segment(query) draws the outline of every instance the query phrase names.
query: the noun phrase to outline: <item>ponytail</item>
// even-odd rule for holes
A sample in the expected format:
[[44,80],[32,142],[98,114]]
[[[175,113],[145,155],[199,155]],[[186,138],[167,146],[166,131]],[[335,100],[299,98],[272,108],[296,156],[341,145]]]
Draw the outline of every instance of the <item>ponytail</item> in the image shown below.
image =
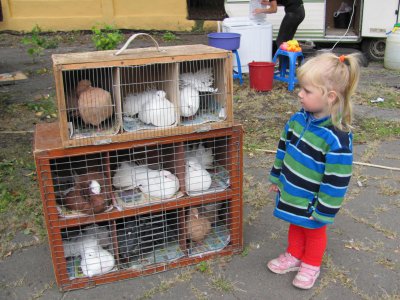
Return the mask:
[[344,131],[350,131],[352,120],[352,112],[351,97],[354,93],[357,87],[359,80],[360,73],[359,54],[353,54],[338,56],[332,53],[323,53],[310,59],[298,69],[297,77],[300,83],[307,81],[313,85],[321,89],[322,93],[326,95],[331,91],[335,92],[337,96],[336,100],[332,104],[330,108],[331,119],[335,127]]

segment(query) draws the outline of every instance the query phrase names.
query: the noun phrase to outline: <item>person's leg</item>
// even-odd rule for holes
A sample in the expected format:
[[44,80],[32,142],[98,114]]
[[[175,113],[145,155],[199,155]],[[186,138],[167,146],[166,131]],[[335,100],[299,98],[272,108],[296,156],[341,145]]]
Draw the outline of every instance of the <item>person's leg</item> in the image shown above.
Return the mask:
[[326,231],[327,225],[317,229],[305,229],[305,249],[302,259],[303,262],[314,266],[320,266],[322,262],[322,259],[326,249],[327,243],[327,236]]
[[287,252],[289,253],[296,258],[300,260],[302,260],[302,258],[304,254],[306,241],[306,237],[304,233],[305,228],[295,225],[291,224],[289,227],[288,236],[288,243]]
[[304,289],[308,289],[312,288],[314,284],[320,273],[320,268],[322,260],[327,244],[326,225],[321,228],[315,229],[304,229],[305,237],[306,241],[304,254],[302,258],[302,262],[300,266],[299,270],[296,276],[293,281],[293,285],[299,288]]
[[287,12],[284,17],[280,26],[278,35],[276,41],[277,47],[279,48],[280,44],[287,41],[293,39],[298,27],[304,19],[305,17],[305,13],[304,8],[305,7],[301,6],[300,7],[295,10],[297,11],[291,12]]
[[284,274],[291,271],[297,271],[301,263],[300,257],[302,256],[305,248],[304,244],[305,242],[305,237],[301,227],[292,224],[289,226],[288,237],[288,247],[286,252],[282,254],[278,257],[268,262],[267,267],[273,272],[277,274]]

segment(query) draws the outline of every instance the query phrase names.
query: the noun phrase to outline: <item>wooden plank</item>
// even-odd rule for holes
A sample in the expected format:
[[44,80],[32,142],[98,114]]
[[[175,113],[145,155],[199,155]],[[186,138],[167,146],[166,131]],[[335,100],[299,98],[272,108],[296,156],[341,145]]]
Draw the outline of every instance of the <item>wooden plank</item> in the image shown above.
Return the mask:
[[0,76],[0,83],[8,83],[17,81],[22,80],[24,80],[28,78],[24,73],[20,71],[15,71],[17,72],[5,73],[1,73]]
[[63,291],[66,291],[83,288],[93,287],[97,285],[114,282],[120,280],[124,280],[126,279],[158,273],[172,269],[183,267],[199,263],[199,262],[213,258],[217,256],[228,256],[238,252],[238,249],[234,246],[229,245],[222,250],[218,252],[211,253],[205,254],[200,257],[187,257],[174,261],[164,264],[159,264],[147,266],[142,270],[124,269],[109,273],[92,277],[92,278],[84,277],[86,278],[79,278],[66,281],[63,281],[60,287]]
[[228,189],[222,192],[214,193],[193,197],[187,196],[154,204],[144,204],[143,206],[135,207],[127,207],[120,211],[116,209],[108,212],[84,216],[80,215],[74,218],[63,218],[55,215],[55,220],[49,223],[49,226],[53,228],[65,228],[78,226],[123,218],[150,213],[154,213],[197,205],[212,203],[219,201],[223,201],[232,196],[232,191]]
[[200,44],[194,45],[185,45],[164,47],[160,47],[160,52],[154,47],[131,49],[126,49],[121,55],[115,56],[116,50],[86,52],[62,54],[53,54],[52,57],[54,65],[80,64],[97,63],[102,62],[103,67],[105,62],[114,62],[134,60],[141,60],[158,59],[165,57],[170,57],[198,56],[206,54],[210,54],[225,55],[231,51]]
[[[146,138],[145,132],[125,133],[118,136],[112,136],[111,139],[116,144],[96,145],[89,145],[85,143],[85,146],[74,148],[63,148],[63,146],[60,135],[59,123],[55,122],[53,123],[47,123],[37,124],[35,128],[35,144],[34,153],[41,156],[48,156],[57,157],[79,155],[103,151],[111,151],[120,149],[124,149],[136,146],[155,144],[163,144],[196,139],[211,138],[232,134],[232,130],[242,125],[235,125],[230,122],[221,122],[211,123],[194,126],[182,126],[176,127],[174,131],[170,132],[165,131],[159,131],[158,136],[154,133]],[[71,139],[71,146],[79,146],[79,140],[75,140],[75,144]],[[198,132],[192,132],[204,128],[209,130]],[[164,135],[161,138],[162,132]]]

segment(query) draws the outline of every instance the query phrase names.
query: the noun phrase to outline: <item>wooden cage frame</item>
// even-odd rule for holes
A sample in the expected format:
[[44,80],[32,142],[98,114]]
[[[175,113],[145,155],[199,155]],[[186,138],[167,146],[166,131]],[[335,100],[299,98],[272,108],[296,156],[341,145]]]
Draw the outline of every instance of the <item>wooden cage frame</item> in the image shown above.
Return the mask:
[[[192,133],[184,135],[154,139],[129,141],[95,146],[91,145],[75,148],[63,148],[62,138],[57,123],[37,124],[34,136],[34,155],[37,168],[37,173],[42,199],[43,209],[48,235],[49,246],[57,284],[62,291],[91,287],[101,284],[155,273],[196,263],[216,256],[231,255],[242,251],[243,243],[243,207],[242,200],[243,156],[242,148],[243,142],[243,130],[241,125],[199,133]],[[125,149],[146,145],[168,143],[172,140],[176,143],[182,143],[182,150],[177,154],[183,163],[177,166],[184,172],[184,153],[183,144],[188,141],[211,138],[216,138],[229,136],[227,147],[232,155],[228,157],[229,163],[229,171],[231,175],[230,187],[226,191],[196,196],[187,196],[160,204],[152,204],[141,207],[126,208],[122,211],[115,209],[110,212],[76,218],[64,218],[60,216],[56,208],[56,202],[50,164],[50,160],[59,158]],[[71,227],[114,220],[129,217],[141,215],[152,212],[159,212],[168,210],[181,209],[178,218],[180,223],[184,222],[185,208],[193,205],[222,202],[232,205],[228,213],[231,219],[237,224],[228,229],[231,237],[230,244],[220,251],[196,257],[186,256],[170,263],[150,265],[141,270],[125,269],[97,276],[71,279],[67,275],[61,235],[62,230]],[[179,239],[179,243],[184,252],[187,248],[184,240]],[[178,235],[186,236],[180,227]],[[108,159],[106,155],[104,159],[107,163]],[[112,242],[116,243],[116,237]]]
[[[134,140],[162,137],[167,135],[172,136],[229,127],[234,126],[233,112],[232,52],[226,50],[198,44],[200,45],[187,45],[181,46],[159,47],[159,52],[155,47],[125,50],[121,55],[116,56],[114,51],[103,51],[52,55],[57,99],[59,111],[59,128],[62,146],[69,147],[104,144]],[[191,61],[217,60],[222,60],[222,74],[216,88],[225,90],[225,110],[226,118],[220,121],[201,124],[196,124],[185,126],[176,126],[172,128],[158,128],[133,132],[125,132],[122,127],[122,104],[120,85],[122,68],[132,66],[140,66],[152,64],[175,64],[170,72],[176,83],[168,89],[173,98],[177,99],[179,94],[179,64]],[[67,111],[67,98],[64,91],[63,72],[68,71],[95,69],[98,68],[111,68],[113,86],[112,91],[115,103],[116,128],[118,133],[74,139],[70,138]]]

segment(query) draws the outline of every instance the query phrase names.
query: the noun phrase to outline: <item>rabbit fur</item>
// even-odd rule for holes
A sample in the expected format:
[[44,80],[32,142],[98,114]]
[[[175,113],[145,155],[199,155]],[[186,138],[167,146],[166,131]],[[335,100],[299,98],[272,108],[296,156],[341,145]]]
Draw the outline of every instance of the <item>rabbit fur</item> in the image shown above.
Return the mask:
[[77,83],[76,93],[78,97],[78,104],[79,114],[82,119],[86,124],[90,124],[94,126],[98,126],[104,121],[112,116],[113,112],[113,105],[111,95],[109,92],[101,88],[91,86],[91,82],[88,80],[83,80]]
[[205,169],[209,169],[213,168],[214,162],[214,156],[211,148],[208,148],[204,147],[203,143],[199,143],[189,146],[189,144],[186,148],[185,155],[186,160],[194,160],[198,163]]
[[206,236],[210,233],[211,229],[211,223],[208,219],[208,218],[199,214],[199,212],[198,208],[192,208],[189,210],[189,214],[186,221],[186,225],[185,227],[187,231],[187,236],[194,242],[199,242],[203,241]]
[[190,117],[196,114],[200,106],[200,98],[198,90],[194,88],[191,86],[184,86],[180,91],[180,110],[181,116],[186,117]]
[[151,197],[155,197],[165,199],[172,197],[179,189],[179,181],[177,177],[168,170],[152,170],[145,165],[141,165],[134,163],[122,162],[116,171],[113,177],[113,184],[115,188],[125,190],[133,189],[137,187],[145,194],[149,195]]
[[190,72],[180,74],[179,76],[180,84],[181,89],[185,86],[190,86],[200,92],[217,92],[218,89],[214,89],[212,86],[214,80],[211,68],[203,68],[194,73]]
[[167,242],[171,242],[176,241],[178,237],[177,218],[177,214],[173,213],[168,220],[159,215],[154,215],[149,217],[131,218],[126,218],[124,222],[117,227],[117,236],[119,257],[122,263],[127,263],[137,261],[141,258],[142,255],[154,251],[154,248],[164,245]]
[[[106,227],[97,225],[98,224],[93,224],[85,227],[77,236],[69,237],[75,233],[68,233],[65,240],[63,238],[64,257],[69,257],[78,256],[83,251],[84,245],[94,246],[99,245],[104,249],[113,252],[112,248],[112,242],[109,231]],[[97,243],[92,243],[93,239]]]
[[87,174],[77,175],[75,172],[72,177],[73,182],[73,186],[58,195],[61,195],[60,203],[68,209],[79,211],[86,214],[95,214],[103,212],[107,209],[108,202],[111,197],[111,193],[109,185],[106,182],[104,174],[95,169],[90,169]]
[[161,90],[158,90],[152,89],[150,90],[135,94],[128,94],[124,100],[123,105],[123,111],[124,115],[129,116],[134,116],[138,114],[142,109],[142,106],[147,102],[154,98],[159,99],[165,99],[166,95],[165,91]]
[[82,249],[80,254],[81,258],[81,268],[84,275],[91,277],[96,275],[103,274],[112,270],[115,265],[115,261],[113,255],[109,252],[105,250],[100,246],[98,244],[96,239],[90,237],[83,242],[82,244],[83,249]]
[[168,99],[156,97],[156,98],[151,99],[143,104],[139,112],[139,118],[143,123],[147,124],[151,124],[158,127],[168,126],[172,125],[176,123],[176,117],[177,117],[175,109],[172,103]]
[[186,148],[185,155],[186,166],[185,179],[186,190],[189,192],[194,192],[208,190],[212,184],[212,180],[210,174],[206,169],[213,168],[214,158],[213,153],[211,148],[204,147],[203,143],[200,143],[189,146],[189,144]]
[[[108,229],[101,227],[95,224],[88,226],[77,236],[69,239],[63,240],[64,257],[72,257],[81,256],[81,268],[84,275],[90,277],[108,272],[114,268],[115,262],[112,252],[112,243]],[[110,249],[110,251],[105,250],[105,248]]]
[[186,159],[185,172],[185,184],[187,192],[195,192],[207,190],[211,187],[212,181],[211,177],[208,171],[204,168],[202,166],[195,158],[191,157]]

